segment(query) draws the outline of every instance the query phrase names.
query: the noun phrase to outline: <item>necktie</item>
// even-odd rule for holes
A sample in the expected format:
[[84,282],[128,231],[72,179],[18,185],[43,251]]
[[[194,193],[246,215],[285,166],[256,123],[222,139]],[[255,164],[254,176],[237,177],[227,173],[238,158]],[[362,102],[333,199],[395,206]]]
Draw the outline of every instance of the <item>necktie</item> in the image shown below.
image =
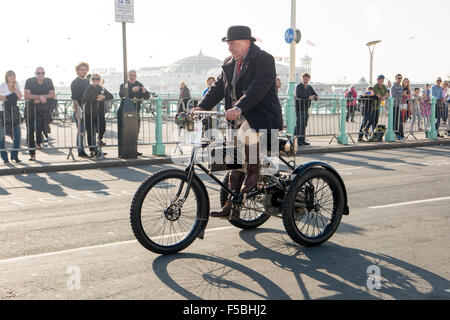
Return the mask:
[[239,59],[241,60],[238,60],[238,63],[236,73],[236,77],[238,76],[240,72],[242,67],[243,59]]

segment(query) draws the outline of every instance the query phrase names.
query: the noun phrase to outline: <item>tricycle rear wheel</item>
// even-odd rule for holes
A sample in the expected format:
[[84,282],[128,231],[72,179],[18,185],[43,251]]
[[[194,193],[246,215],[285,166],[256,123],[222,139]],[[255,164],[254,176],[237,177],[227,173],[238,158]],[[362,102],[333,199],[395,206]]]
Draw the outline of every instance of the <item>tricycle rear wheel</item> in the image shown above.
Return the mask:
[[340,183],[333,173],[323,168],[311,168],[303,174],[294,178],[291,182],[283,203],[283,223],[287,233],[295,242],[305,246],[317,246],[328,240],[335,232],[340,223],[344,209],[344,193]]
[[[240,216],[239,220],[229,220],[230,223],[236,227],[244,230],[249,229],[253,229],[258,227],[264,224],[271,216],[262,212],[260,212],[265,210],[264,206],[262,202],[264,195],[261,195],[253,199],[247,200],[245,204],[246,207],[254,208],[255,210],[250,209],[246,208],[241,209]],[[220,198],[220,203],[223,208],[227,199],[229,195],[225,189],[221,187]],[[223,181],[224,184],[228,185],[229,173],[227,173]]]

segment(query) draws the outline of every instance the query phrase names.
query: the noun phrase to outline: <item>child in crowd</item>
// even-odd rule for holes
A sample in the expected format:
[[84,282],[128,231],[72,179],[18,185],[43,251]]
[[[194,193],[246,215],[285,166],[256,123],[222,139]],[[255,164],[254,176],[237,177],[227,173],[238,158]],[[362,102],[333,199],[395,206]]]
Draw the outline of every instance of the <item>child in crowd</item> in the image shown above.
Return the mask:
[[420,89],[418,88],[414,88],[413,94],[410,101],[411,101],[410,105],[411,109],[411,115],[412,119],[410,127],[410,131],[412,134],[414,126],[417,118],[418,124],[418,131],[422,131],[421,124],[422,117],[421,114],[421,103],[422,97],[420,97]]
[[424,123],[424,130],[427,134],[431,127],[430,122],[431,109],[430,98],[428,94],[427,94],[426,90],[424,90],[422,95],[421,106],[422,110],[421,111],[421,115],[423,119]]
[[369,129],[372,125],[375,120],[375,109],[378,98],[375,94],[373,87],[368,87],[365,94],[360,96],[359,101],[363,108],[362,112],[363,116],[362,124],[359,132],[358,139],[359,143],[363,141],[363,134],[368,138],[369,134]]
[[424,90],[422,91],[426,93],[428,97],[432,97],[431,96],[430,84],[426,84],[424,89],[422,89]]

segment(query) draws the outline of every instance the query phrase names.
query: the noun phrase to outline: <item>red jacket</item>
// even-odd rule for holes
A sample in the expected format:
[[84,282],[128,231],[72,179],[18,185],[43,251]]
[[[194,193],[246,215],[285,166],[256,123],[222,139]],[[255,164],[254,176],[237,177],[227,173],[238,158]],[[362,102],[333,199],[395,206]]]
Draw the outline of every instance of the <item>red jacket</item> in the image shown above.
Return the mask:
[[356,90],[352,90],[352,99],[349,99],[347,96],[349,92],[349,90],[347,90],[344,95],[345,98],[347,98],[347,106],[356,106],[357,102],[357,94]]

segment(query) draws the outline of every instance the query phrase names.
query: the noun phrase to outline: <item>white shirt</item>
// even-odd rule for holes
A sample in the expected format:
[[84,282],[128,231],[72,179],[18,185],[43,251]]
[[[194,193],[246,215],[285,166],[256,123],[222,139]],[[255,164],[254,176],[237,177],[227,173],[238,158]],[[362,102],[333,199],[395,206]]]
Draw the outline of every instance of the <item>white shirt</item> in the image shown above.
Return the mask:
[[[6,82],[3,82],[0,86],[0,95],[5,97],[13,93],[10,91]],[[1,101],[0,99],[0,111],[4,111],[4,101]],[[16,85],[19,91],[21,92],[21,89],[19,83],[16,82]]]

